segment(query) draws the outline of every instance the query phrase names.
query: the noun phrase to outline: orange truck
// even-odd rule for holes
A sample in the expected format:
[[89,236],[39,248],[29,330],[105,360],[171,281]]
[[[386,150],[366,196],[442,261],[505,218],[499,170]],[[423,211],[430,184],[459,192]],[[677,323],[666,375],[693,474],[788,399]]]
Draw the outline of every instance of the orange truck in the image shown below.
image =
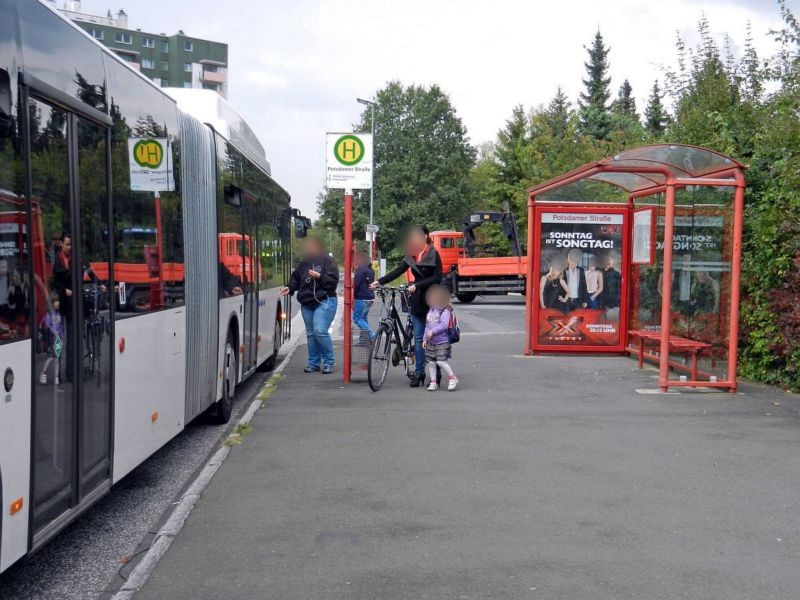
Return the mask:
[[[463,219],[461,231],[435,231],[431,233],[432,240],[442,259],[445,283],[460,302],[467,303],[472,302],[478,295],[504,295],[510,293],[524,293],[527,264],[527,257],[523,253],[514,216],[508,209],[502,212],[485,211],[472,213]],[[510,246],[511,256],[493,256],[494,250],[489,244],[476,244],[475,229],[491,223],[500,225]]]

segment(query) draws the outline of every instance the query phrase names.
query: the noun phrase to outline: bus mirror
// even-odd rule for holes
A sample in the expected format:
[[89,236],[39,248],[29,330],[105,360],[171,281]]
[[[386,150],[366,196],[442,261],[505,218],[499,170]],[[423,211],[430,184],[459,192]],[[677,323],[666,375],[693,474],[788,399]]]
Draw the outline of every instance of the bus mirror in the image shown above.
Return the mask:
[[307,236],[308,230],[312,228],[312,224],[310,219],[306,217],[300,216],[295,216],[294,218],[295,234],[297,238],[303,238]]

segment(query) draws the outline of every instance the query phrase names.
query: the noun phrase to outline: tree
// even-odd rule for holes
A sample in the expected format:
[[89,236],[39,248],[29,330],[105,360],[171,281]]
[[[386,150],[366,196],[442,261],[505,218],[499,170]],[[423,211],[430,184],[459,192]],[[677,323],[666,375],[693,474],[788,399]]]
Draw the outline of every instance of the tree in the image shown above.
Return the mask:
[[635,99],[632,93],[632,87],[627,78],[625,79],[619,90],[617,99],[612,104],[612,112],[624,116],[638,120],[638,116],[636,109]]
[[632,87],[626,78],[618,91],[618,96],[611,105],[611,120],[608,138],[611,142],[609,152],[614,152],[620,149],[640,144],[646,137],[644,128],[637,113],[635,99],[633,95]]
[[598,31],[595,36],[591,47],[586,49],[589,56],[589,61],[584,63],[588,78],[582,80],[586,90],[580,94],[579,109],[581,131],[595,139],[600,140],[607,139],[611,122],[608,104],[611,95],[609,89],[611,80],[608,74],[609,66],[608,57],[610,50],[604,43],[602,34]]
[[742,63],[746,78],[748,71],[760,81],[769,78],[779,87],[763,101],[762,94],[744,94],[744,103],[756,125],[752,155],[749,159],[748,184],[745,224],[746,228],[742,270],[742,348],[740,357],[741,371],[744,376],[800,390],[800,304],[796,301],[800,293],[800,223],[796,217],[800,212],[800,76],[800,24],[782,0],[779,4],[785,27],[773,33],[780,46],[778,54],[765,66],[759,66],[746,45]]
[[500,175],[506,182],[518,182],[523,178],[522,167],[519,161],[519,150],[526,141],[528,130],[528,124],[523,105],[518,105],[513,108],[511,118],[506,121],[506,126],[497,134],[497,141],[494,147],[494,154],[499,164]]
[[548,105],[544,113],[546,121],[555,136],[562,137],[566,135],[569,127],[569,122],[572,116],[572,112],[571,103],[564,92],[562,87],[558,86],[556,94]]
[[[470,145],[466,130],[448,97],[438,86],[404,86],[399,82],[391,82],[376,94],[375,119],[376,134],[375,157],[375,182],[378,196],[375,208],[376,223],[381,227],[377,245],[383,253],[395,258],[401,254],[398,242],[404,229],[413,223],[425,223],[430,229],[454,227],[470,208],[472,200],[469,196],[469,175],[476,158],[476,150]],[[325,193],[318,201],[319,214],[324,225],[343,231],[341,190]],[[367,220],[369,192],[354,197],[354,228],[360,238]],[[356,130],[369,131],[370,110],[365,110]]]
[[668,121],[668,114],[662,102],[663,97],[657,80],[655,81],[652,88],[644,114],[645,124],[645,128],[650,135],[654,138],[659,139],[664,135]]

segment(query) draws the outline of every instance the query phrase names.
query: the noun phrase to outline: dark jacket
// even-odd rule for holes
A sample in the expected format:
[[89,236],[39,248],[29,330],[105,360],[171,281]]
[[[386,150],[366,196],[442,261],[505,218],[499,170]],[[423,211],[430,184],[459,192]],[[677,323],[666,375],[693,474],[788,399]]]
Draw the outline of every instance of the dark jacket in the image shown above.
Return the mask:
[[[315,307],[325,300],[330,297],[336,297],[339,278],[339,272],[338,265],[332,257],[326,255],[313,260],[305,259],[300,262],[291,275],[288,287],[291,293],[296,293],[298,302],[303,306]],[[309,270],[318,271],[321,275],[320,279],[315,279],[308,275]]]
[[51,285],[53,289],[58,295],[60,303],[60,312],[71,320],[72,312],[72,297],[67,295],[67,290],[71,290],[72,286],[71,269],[66,264],[62,253],[60,251],[56,254],[54,262]]
[[600,300],[605,308],[614,308],[620,306],[621,296],[621,274],[613,268],[607,268],[602,271],[603,275],[603,289]]
[[[578,292],[577,301],[582,305],[588,303],[588,288],[586,283],[585,270],[581,267],[576,266],[576,270],[578,277]],[[568,289],[569,285],[568,271],[566,268],[562,273],[562,278]]]
[[369,266],[364,265],[357,268],[354,275],[353,286],[354,284],[354,299],[361,300],[374,300],[375,296],[374,292],[369,287],[374,280],[374,270]]
[[425,300],[425,294],[429,287],[435,284],[440,284],[442,279],[442,263],[439,252],[430,244],[428,249],[418,263],[413,256],[405,256],[401,264],[383,277],[379,279],[379,283],[384,284],[392,281],[403,275],[406,271],[410,271],[414,278],[415,291],[408,298],[410,312],[417,316],[425,316],[429,310]]

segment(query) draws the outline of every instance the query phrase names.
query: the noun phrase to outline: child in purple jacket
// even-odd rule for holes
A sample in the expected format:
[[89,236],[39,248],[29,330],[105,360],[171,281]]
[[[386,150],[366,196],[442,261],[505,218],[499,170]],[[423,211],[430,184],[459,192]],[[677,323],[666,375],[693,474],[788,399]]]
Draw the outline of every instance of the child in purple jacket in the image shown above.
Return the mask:
[[452,355],[448,331],[453,313],[449,291],[442,285],[433,285],[427,291],[425,296],[426,302],[430,308],[426,318],[426,324],[423,341],[430,377],[430,384],[426,390],[435,392],[439,386],[437,382],[437,366],[448,376],[448,392],[456,389],[458,382],[457,378],[448,362]]
[[[51,363],[55,362],[54,384],[59,386],[60,382],[59,376],[60,372],[60,356],[65,339],[64,321],[60,312],[60,300],[57,293],[52,293],[50,299],[50,310],[47,311],[42,322],[42,327],[46,336],[48,348],[47,358],[42,369],[40,376],[40,384],[47,384],[47,372]],[[57,339],[59,343],[57,347],[56,343]]]

